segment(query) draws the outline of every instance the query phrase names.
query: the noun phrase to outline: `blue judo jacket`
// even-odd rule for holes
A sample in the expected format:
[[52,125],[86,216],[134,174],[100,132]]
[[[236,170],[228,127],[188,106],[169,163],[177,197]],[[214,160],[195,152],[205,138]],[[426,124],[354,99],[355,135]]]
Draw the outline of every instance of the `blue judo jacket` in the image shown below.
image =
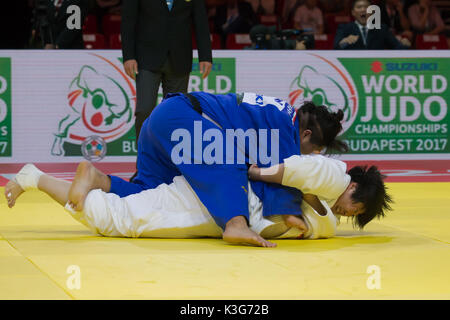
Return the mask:
[[[132,184],[111,175],[111,192],[124,196],[157,186],[163,183],[170,184],[175,176],[183,175],[220,227],[225,228],[226,222],[234,216],[243,215],[248,219],[248,183],[247,168],[252,163],[256,163],[261,167],[272,166],[291,156],[300,154],[299,122],[295,117],[295,111],[287,102],[274,98],[255,94],[245,93],[238,105],[238,98],[235,94],[217,95],[201,92],[195,92],[191,94],[200,102],[201,112],[195,109],[187,96],[180,93],[170,94],[156,107],[148,119],[143,123],[139,137],[137,164],[138,174]],[[286,214],[301,215],[301,194],[299,190],[285,186],[251,181],[251,187],[263,203],[263,215]]]

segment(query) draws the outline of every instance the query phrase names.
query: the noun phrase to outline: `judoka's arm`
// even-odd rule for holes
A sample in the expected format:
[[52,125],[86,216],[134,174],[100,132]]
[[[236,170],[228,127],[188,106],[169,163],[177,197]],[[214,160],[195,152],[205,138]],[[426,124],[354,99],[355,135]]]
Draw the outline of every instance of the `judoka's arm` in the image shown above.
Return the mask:
[[350,182],[351,178],[346,172],[346,164],[341,161],[319,155],[307,155],[297,156],[295,155],[288,158],[284,159],[284,170],[281,184],[287,186],[295,188],[306,194],[313,194],[322,199],[337,199],[345,190]]
[[284,164],[283,163],[270,167],[264,168],[260,168],[255,164],[251,165],[248,171],[249,179],[256,181],[261,181],[269,183],[282,184],[282,181],[284,173]]
[[302,232],[302,235],[308,232],[308,227],[301,217],[300,217],[293,215],[281,215],[286,226],[290,228],[296,228]]
[[327,214],[327,210],[320,201],[318,197],[314,195],[310,194],[303,194],[303,201],[304,201],[310,205],[319,215],[324,216]]
[[[271,183],[282,184],[283,177],[284,173],[284,163],[270,167],[266,168],[260,168],[255,164],[251,165],[248,171],[249,177],[251,180],[260,181]],[[318,197],[312,194],[303,194],[303,200],[309,204],[313,209],[321,215],[326,215],[327,211],[318,198]]]

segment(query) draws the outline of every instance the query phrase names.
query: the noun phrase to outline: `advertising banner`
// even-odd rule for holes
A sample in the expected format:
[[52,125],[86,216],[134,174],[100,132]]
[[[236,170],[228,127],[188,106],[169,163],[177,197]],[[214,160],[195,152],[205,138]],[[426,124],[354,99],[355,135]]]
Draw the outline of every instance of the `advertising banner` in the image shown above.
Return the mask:
[[[447,104],[450,99],[449,81],[450,51],[368,51],[363,52],[319,51],[238,51],[222,50],[213,52],[214,62],[210,75],[204,80],[200,74],[198,59],[194,58],[188,90],[222,94],[238,92],[252,92],[282,98],[298,108],[304,101],[311,101],[334,110],[342,109],[345,115],[341,137],[350,145],[350,152],[342,158],[375,159],[450,159],[449,132],[450,117]],[[123,68],[121,52],[117,50],[37,51],[0,51],[0,162],[78,162],[82,160],[120,162],[134,161],[137,151],[134,128],[134,113],[136,106],[136,82],[126,75]],[[160,89],[158,103],[163,98]]]
[[0,58],[0,157],[11,157],[11,58]]
[[448,70],[450,70],[450,59],[438,58],[371,58],[349,59],[338,59],[351,75],[359,98],[356,116],[344,136],[350,147],[352,153],[390,154],[395,153],[450,153],[450,145],[448,144],[450,116],[447,103],[450,99],[450,91],[448,87]]

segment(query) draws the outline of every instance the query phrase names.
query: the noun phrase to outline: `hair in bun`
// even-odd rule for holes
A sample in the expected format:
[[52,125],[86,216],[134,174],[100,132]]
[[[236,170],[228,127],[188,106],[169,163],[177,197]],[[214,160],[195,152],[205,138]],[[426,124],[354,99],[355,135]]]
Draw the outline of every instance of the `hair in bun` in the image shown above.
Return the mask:
[[343,153],[348,151],[348,147],[346,143],[337,139],[337,135],[342,131],[342,126],[341,122],[344,118],[344,112],[340,109],[336,112],[330,112],[326,106],[318,106],[309,101],[303,104],[297,111],[297,116],[299,120],[301,130],[309,129],[312,133],[311,140],[312,143],[318,146],[323,146],[327,148],[327,153],[331,153],[332,151],[336,151],[339,153]]

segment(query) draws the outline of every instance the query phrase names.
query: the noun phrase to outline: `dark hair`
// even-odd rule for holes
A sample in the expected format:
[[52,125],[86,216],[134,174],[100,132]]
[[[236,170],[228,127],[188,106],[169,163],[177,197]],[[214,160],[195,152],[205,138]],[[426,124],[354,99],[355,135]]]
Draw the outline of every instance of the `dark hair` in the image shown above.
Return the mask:
[[351,181],[357,183],[357,186],[352,196],[353,201],[363,203],[365,212],[354,217],[354,225],[358,226],[362,230],[366,224],[376,217],[380,218],[385,216],[385,210],[392,210],[390,203],[393,203],[391,196],[387,194],[385,185],[383,180],[384,180],[386,176],[382,175],[376,166],[355,166],[347,172],[351,177]]
[[338,152],[343,153],[348,151],[348,147],[346,143],[340,140],[336,139],[336,137],[342,129],[341,121],[343,120],[344,114],[342,110],[338,110],[337,112],[330,112],[326,106],[318,106],[311,102],[305,102],[297,111],[297,116],[299,119],[300,129],[303,130],[309,129],[312,133],[310,142],[318,146],[325,146],[327,154],[332,152],[329,152],[335,150]]
[[352,0],[351,5],[351,10],[353,10],[357,2],[364,1],[369,3],[370,6],[372,2],[370,1],[372,0]]

